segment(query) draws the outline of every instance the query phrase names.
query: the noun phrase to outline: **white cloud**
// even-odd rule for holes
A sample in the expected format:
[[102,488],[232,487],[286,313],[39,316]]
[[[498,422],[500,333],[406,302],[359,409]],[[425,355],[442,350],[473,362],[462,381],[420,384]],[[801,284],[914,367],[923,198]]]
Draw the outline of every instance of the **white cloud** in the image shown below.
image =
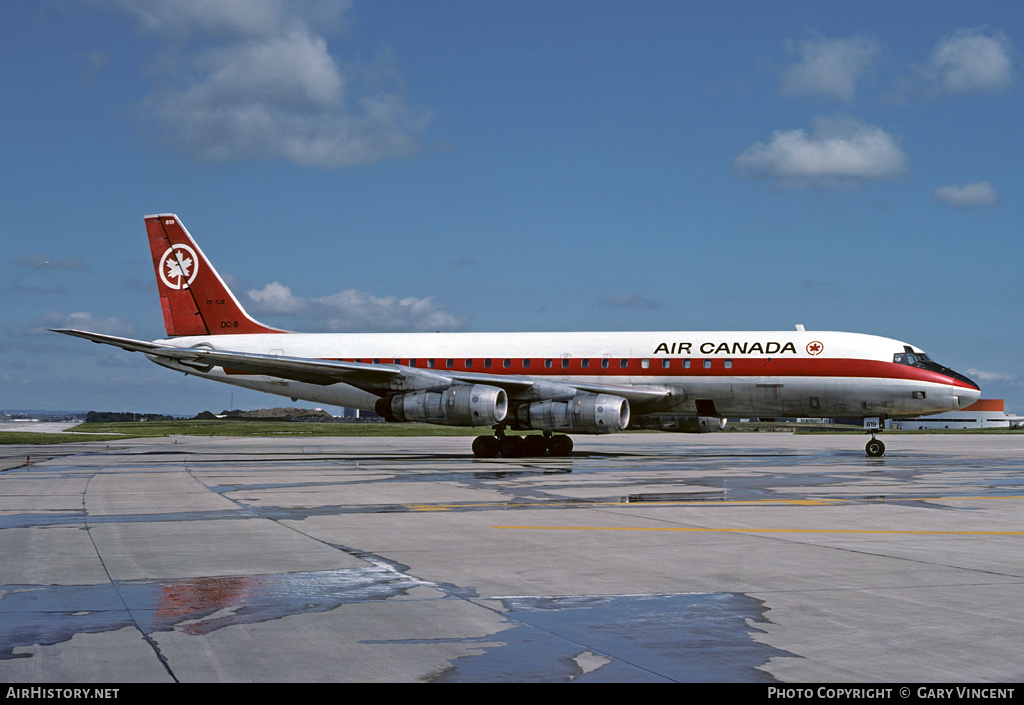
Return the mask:
[[1016,384],[1020,377],[1016,374],[996,371],[988,371],[971,368],[966,371],[967,375],[976,380],[983,382],[996,382],[1010,384]]
[[410,106],[396,71],[383,59],[375,66],[343,65],[331,54],[323,29],[336,23],[350,7],[348,0],[323,0],[309,4],[292,0],[184,0],[172,4],[159,0],[106,0],[106,5],[134,16],[160,43],[162,54],[152,73],[158,88],[141,103],[139,112],[160,140],[201,160],[283,159],[300,164],[332,168],[363,164],[410,155],[418,149],[417,137],[430,118],[426,113]]
[[322,0],[310,3],[299,0],[176,0],[98,0],[98,2],[132,15],[138,20],[145,30],[172,36],[177,39],[190,39],[198,33],[224,37],[236,37],[269,36],[277,34],[299,21],[319,26],[335,22],[352,7],[350,0]]
[[206,79],[193,85],[180,95],[186,105],[196,109],[229,110],[249,104],[285,107],[295,111],[315,111],[334,108],[340,104],[343,96],[343,78],[327,50],[326,39],[312,35],[300,27],[281,35],[215,49],[197,57],[193,63]]
[[963,28],[954,32],[939,43],[934,50],[926,74],[939,90],[947,94],[994,91],[1005,89],[1012,83],[1013,71],[1010,43],[1003,34],[990,32],[983,28]]
[[880,53],[880,48],[876,40],[865,36],[831,39],[819,38],[802,42],[799,46],[800,61],[783,72],[781,91],[789,95],[822,95],[846,102],[854,102],[857,83],[866,75],[875,59]]
[[867,181],[899,178],[908,172],[907,158],[893,137],[880,128],[868,126],[852,118],[819,118],[814,119],[812,134],[800,129],[784,132],[775,132],[769,144],[756,143],[733,160],[736,170],[747,177],[771,179],[785,186],[846,187]]
[[292,294],[290,288],[275,281],[268,284],[261,290],[248,290],[246,293],[250,300],[256,305],[254,309],[262,313],[281,314],[293,314],[302,312],[307,306],[307,301]]
[[956,208],[965,209],[983,207],[996,204],[999,200],[997,192],[989,182],[973,182],[962,186],[949,185],[936,188],[933,194],[933,199]]
[[325,297],[307,298],[294,295],[289,287],[273,281],[260,290],[250,290],[246,292],[254,314],[280,314],[292,316],[302,322],[301,329],[310,331],[343,332],[444,331],[462,330],[467,326],[463,317],[449,312],[429,298],[419,299],[412,297],[401,298],[394,296],[379,297],[356,289],[349,289]]

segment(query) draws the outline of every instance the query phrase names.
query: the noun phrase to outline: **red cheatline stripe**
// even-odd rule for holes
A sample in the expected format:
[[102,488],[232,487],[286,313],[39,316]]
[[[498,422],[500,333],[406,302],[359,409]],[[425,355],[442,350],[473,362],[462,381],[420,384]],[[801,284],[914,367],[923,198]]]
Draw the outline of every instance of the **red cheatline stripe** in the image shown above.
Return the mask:
[[[504,366],[505,358],[470,358],[426,357],[412,358],[380,356],[356,358],[335,358],[351,362],[410,365],[443,373],[475,372],[557,378],[568,376],[575,378],[592,378],[597,381],[604,377],[637,377],[695,379],[710,377],[814,377],[899,379],[949,385],[969,389],[974,388],[962,381],[937,372],[890,362],[844,358],[785,359],[781,358],[608,358],[609,367],[602,367],[603,358],[566,358],[569,366],[562,368],[563,358],[508,358],[509,366]],[[228,374],[250,374],[235,370],[225,369]],[[547,359],[552,359],[552,367],[544,366]],[[690,366],[684,368],[684,360],[689,360]],[[669,366],[663,367],[663,360],[668,360]],[[623,359],[627,362],[625,368],[620,364]],[[704,367],[705,361],[710,361],[710,367]],[[643,366],[643,360],[648,360],[648,367]],[[727,360],[732,367],[726,367]]]

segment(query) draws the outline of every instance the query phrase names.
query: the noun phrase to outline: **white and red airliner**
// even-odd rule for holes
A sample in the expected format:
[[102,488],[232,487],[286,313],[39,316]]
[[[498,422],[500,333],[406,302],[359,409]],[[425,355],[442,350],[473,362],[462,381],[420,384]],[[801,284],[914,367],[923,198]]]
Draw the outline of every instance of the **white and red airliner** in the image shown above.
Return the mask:
[[[806,331],[730,332],[425,333],[309,334],[285,332],[259,323],[247,314],[175,214],[147,215],[145,219],[168,339],[149,342],[69,329],[55,331],[145,354],[155,363],[191,375],[292,398],[376,412],[388,420],[492,428],[493,432],[473,440],[475,456],[569,455],[573,444],[568,434],[608,434],[634,427],[679,432],[720,431],[727,417],[848,417],[875,421],[939,413],[968,406],[980,397],[979,386],[968,378],[930,360],[920,349],[894,339],[854,333]],[[873,436],[866,449],[868,456],[882,456],[885,446]],[[532,429],[542,433],[518,435]]]

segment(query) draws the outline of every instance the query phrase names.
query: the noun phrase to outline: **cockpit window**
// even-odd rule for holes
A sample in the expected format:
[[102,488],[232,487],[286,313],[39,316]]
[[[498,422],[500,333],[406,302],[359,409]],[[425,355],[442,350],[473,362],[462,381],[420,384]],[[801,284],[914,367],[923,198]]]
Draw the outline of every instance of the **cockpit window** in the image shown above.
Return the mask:
[[922,352],[916,352],[910,345],[904,345],[902,352],[894,354],[893,359],[894,363],[912,366],[916,368],[938,373],[959,381],[959,382],[972,388],[977,389],[978,385],[973,381],[958,373],[931,360],[928,355]]
[[927,363],[931,362],[929,357],[923,353],[915,353],[908,350],[906,352],[900,353],[896,353],[894,356],[894,362],[898,364],[903,364],[911,366],[923,367]]

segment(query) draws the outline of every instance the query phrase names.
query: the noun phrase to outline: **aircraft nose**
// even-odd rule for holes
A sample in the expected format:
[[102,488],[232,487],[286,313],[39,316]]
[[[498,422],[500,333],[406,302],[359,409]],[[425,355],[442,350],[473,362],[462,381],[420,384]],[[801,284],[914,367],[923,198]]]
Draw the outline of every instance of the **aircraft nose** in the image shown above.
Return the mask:
[[954,392],[957,396],[959,400],[959,408],[964,408],[976,402],[981,396],[981,391],[979,385],[975,382],[967,377],[958,373],[950,371],[950,375],[955,380],[954,385]]
[[956,393],[959,399],[959,404],[960,408],[964,408],[976,402],[981,398],[981,390],[975,386],[974,388],[970,389],[962,387],[956,387]]

